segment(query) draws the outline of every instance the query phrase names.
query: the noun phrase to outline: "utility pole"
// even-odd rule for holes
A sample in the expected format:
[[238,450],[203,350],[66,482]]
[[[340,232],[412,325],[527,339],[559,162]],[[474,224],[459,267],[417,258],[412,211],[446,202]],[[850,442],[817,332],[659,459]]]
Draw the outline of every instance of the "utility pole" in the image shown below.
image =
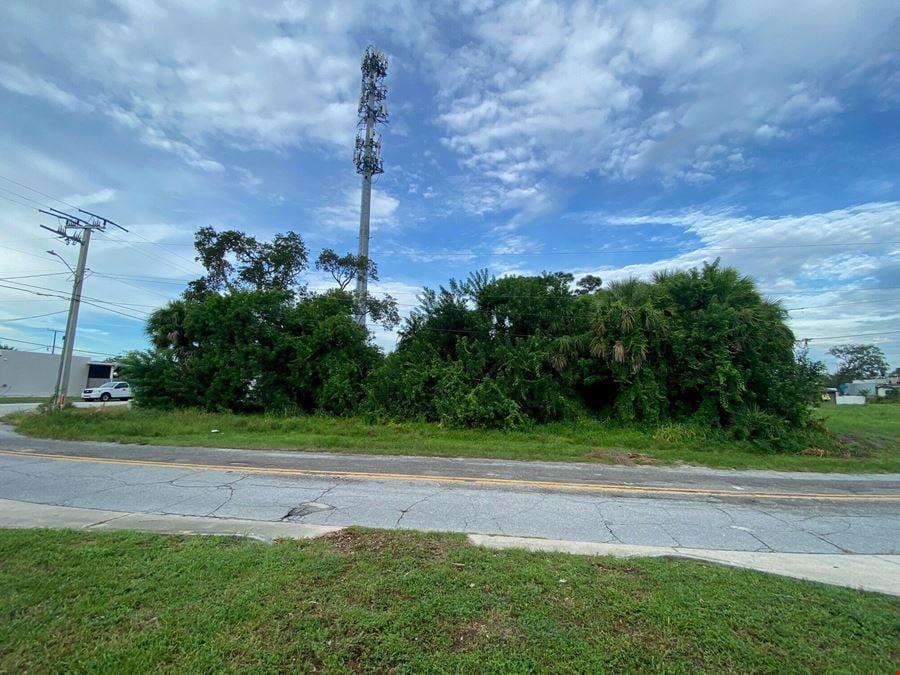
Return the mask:
[[370,45],[364,53],[361,64],[362,80],[358,111],[358,126],[360,130],[357,135],[354,154],[357,173],[362,175],[362,185],[358,255],[361,264],[356,286],[357,311],[356,320],[358,324],[364,327],[366,323],[366,309],[370,227],[371,195],[372,176],[383,172],[380,138],[376,137],[375,123],[387,123],[388,113],[386,101],[387,89],[384,83],[388,64],[386,56],[376,48]]
[[64,331],[62,331],[58,329],[49,329],[49,328],[46,330],[53,332],[53,341],[51,349],[51,355],[55,355],[55,349],[57,338],[57,334]]
[[41,225],[42,228],[52,232],[67,244],[76,244],[80,246],[78,260],[74,273],[74,279],[66,327],[63,338],[63,343],[56,389],[52,405],[55,410],[61,408],[65,404],[71,370],[71,364],[83,284],[86,272],[86,265],[91,233],[95,230],[104,231],[109,224],[127,231],[112,221],[79,208],[79,212],[86,214],[90,219],[86,220],[55,209],[48,210],[40,210],[41,213],[57,218],[58,222],[56,229]]

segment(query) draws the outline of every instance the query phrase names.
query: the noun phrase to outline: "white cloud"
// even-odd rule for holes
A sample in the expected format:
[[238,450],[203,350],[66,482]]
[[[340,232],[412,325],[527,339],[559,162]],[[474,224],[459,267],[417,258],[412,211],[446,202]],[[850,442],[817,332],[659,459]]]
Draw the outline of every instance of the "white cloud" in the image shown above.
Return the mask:
[[[74,0],[57,9],[50,2],[3,7],[0,28],[0,86],[24,95],[36,96],[71,110],[95,108],[136,132],[142,142],[179,155],[187,164],[203,170],[221,170],[222,166],[203,149],[211,140],[222,140],[235,147],[275,150],[304,145],[348,146],[354,134],[359,81],[359,57],[364,45],[353,33],[358,29],[389,31],[404,42],[420,39],[415,29],[424,10],[410,0],[373,4],[355,1],[323,8],[314,3],[298,1],[246,3],[235,0],[189,3],[172,0],[113,0],[107,3]],[[11,64],[26,60],[27,70]],[[54,73],[53,82],[37,73]]]
[[64,202],[71,204],[77,207],[83,207],[87,206],[107,203],[113,200],[118,192],[114,189],[110,188],[104,188],[86,195],[78,194],[69,195],[63,198]]
[[[677,226],[699,243],[684,247],[685,251],[647,263],[586,268],[577,272],[597,274],[607,282],[632,277],[647,278],[664,269],[685,269],[721,258],[723,264],[733,266],[754,278],[762,291],[782,300],[785,308],[811,307],[791,314],[791,325],[800,339],[882,332],[900,329],[900,317],[895,302],[900,284],[900,241],[896,225],[900,220],[900,202],[879,202],[820,213],[774,217],[749,217],[730,212],[695,211],[672,214],[638,214],[630,216],[597,216],[590,221],[596,226]],[[893,359],[900,357],[900,339],[876,336],[865,340],[891,345]],[[827,341],[822,344],[853,341],[849,338]],[[822,241],[833,245],[816,245]]]
[[497,238],[492,242],[491,252],[495,255],[512,255],[524,253],[532,253],[539,249],[539,245],[531,238],[519,235],[505,235]]
[[713,3],[686,0],[662,4],[638,2],[536,2],[492,4],[474,10],[466,38],[434,60],[441,83],[442,115],[447,145],[461,155],[464,164],[494,179],[500,192],[531,185],[543,170],[567,177],[594,172],[627,179],[648,171],[692,181],[710,180],[723,171],[741,170],[751,163],[746,145],[756,137],[770,140],[810,131],[841,110],[842,89],[865,80],[867,71],[851,72],[892,48],[892,26],[900,15],[900,5],[881,0],[782,3],[771,0],[731,0]]
[[14,93],[36,97],[70,110],[90,110],[91,106],[85,103],[75,96],[64,90],[57,85],[33,73],[28,72],[10,63],[0,63],[0,86]]
[[[319,223],[327,227],[354,232],[358,231],[360,216],[360,191],[358,187],[344,190],[340,203],[322,207],[315,210]],[[372,191],[370,213],[371,231],[385,229],[389,230],[398,228],[400,224],[397,214],[400,205],[400,201],[386,192],[373,187]]]

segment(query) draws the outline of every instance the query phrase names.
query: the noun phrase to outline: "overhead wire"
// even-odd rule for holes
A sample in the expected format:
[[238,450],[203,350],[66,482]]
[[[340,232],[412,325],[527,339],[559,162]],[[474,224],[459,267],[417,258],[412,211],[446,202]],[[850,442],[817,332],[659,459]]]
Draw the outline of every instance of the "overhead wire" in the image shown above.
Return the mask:
[[34,207],[30,205],[11,198],[4,195],[0,195],[0,198],[28,209],[33,209]]
[[55,276],[68,275],[72,273],[67,271],[65,272],[55,272],[37,273],[33,274],[23,275],[8,277],[0,277],[0,281],[9,281],[19,279],[36,278],[40,277]]
[[7,323],[17,321],[22,321],[56,315],[62,314],[68,312],[68,310],[61,310],[43,314],[15,318],[9,319],[0,319],[0,323]]
[[[0,179],[4,180],[56,202],[64,205],[72,209],[78,210],[79,207],[20,182],[5,176],[0,175]],[[36,200],[28,196],[10,190],[6,188],[0,187],[0,190],[43,207],[50,208],[46,203]],[[134,245],[108,232],[103,232],[104,235],[111,240],[123,243],[137,251]],[[132,231],[131,234],[140,239],[147,245],[160,246],[160,244],[144,237],[141,233]],[[186,262],[191,266],[195,265],[195,262],[171,252],[165,251],[165,253]],[[169,260],[158,256],[150,255],[159,261],[177,268],[180,267]],[[27,208],[34,208],[26,204],[19,202],[15,202]],[[186,271],[192,274],[194,270],[187,270],[181,265],[181,271]],[[5,198],[2,194],[0,197]]]
[[[105,240],[111,242],[123,244],[130,249],[152,258],[184,273],[189,274],[194,274],[195,270],[189,269],[182,265],[166,258],[147,251],[141,251],[136,244],[129,243],[108,231],[102,232],[101,241]],[[148,240],[148,243],[153,243]]]
[[3,175],[0,175],[0,179],[4,180],[10,183],[31,191],[44,197],[60,203],[74,209],[79,208],[72,204],[43,192],[37,189],[15,180]]
[[[0,340],[42,347],[51,349],[52,345],[2,336],[0,336]],[[91,354],[96,354],[104,356],[115,357],[119,356],[119,354],[113,354],[97,350],[90,350],[73,348],[73,351]]]
[[[132,308],[112,301],[96,298],[90,296],[82,295],[80,301],[84,304],[105,310],[114,314],[118,314],[134,320],[143,321],[151,314],[142,310]],[[2,284],[0,284],[0,288],[19,291],[41,296],[55,297],[68,300],[69,298],[56,289],[50,289],[42,287],[32,286],[29,288],[24,288]],[[114,309],[117,305],[129,311],[143,314],[145,316],[136,316]],[[55,291],[51,293],[41,292],[42,291]]]
[[825,336],[806,338],[797,341],[799,342],[819,340],[838,339],[864,337],[876,337],[895,334],[900,334],[900,330],[894,330],[890,331],[886,331],[869,333],[863,333],[846,335],[830,336]]

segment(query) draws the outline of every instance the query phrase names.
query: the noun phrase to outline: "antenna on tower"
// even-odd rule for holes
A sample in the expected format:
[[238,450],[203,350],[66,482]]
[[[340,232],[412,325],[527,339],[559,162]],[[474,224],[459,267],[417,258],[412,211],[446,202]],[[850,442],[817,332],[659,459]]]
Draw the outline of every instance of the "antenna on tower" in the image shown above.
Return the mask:
[[369,247],[372,175],[383,173],[380,136],[376,135],[375,125],[388,122],[387,95],[387,88],[384,82],[387,72],[388,61],[385,55],[373,46],[369,45],[366,49],[361,61],[361,89],[358,111],[358,131],[355,143],[354,160],[357,172],[363,176],[361,202],[358,256],[361,264],[356,287],[357,309],[356,322],[365,327],[366,317],[367,277]]

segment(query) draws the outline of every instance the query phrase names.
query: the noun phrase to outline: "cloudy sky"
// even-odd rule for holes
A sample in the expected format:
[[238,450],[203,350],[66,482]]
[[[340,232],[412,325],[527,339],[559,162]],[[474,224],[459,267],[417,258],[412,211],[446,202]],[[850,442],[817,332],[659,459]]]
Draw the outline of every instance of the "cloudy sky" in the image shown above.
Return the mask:
[[[8,0],[0,8],[0,342],[40,351],[64,325],[70,275],[53,250],[74,265],[77,252],[38,227],[54,224],[36,208],[89,209],[127,226],[94,237],[76,348],[97,356],[145,346],[143,319],[199,274],[190,243],[196,227],[237,228],[262,237],[290,229],[301,233],[312,249],[356,250],[359,181],[351,161],[362,50],[372,42],[388,53],[390,122],[383,131],[384,173],[375,181],[372,252],[383,276],[375,291],[392,293],[408,312],[419,289],[485,266],[497,275],[563,270],[610,280],[721,259],[755,278],[761,290],[790,309],[791,325],[819,356],[836,342],[870,342],[880,345],[894,366],[900,365],[900,117],[900,5],[894,0],[700,0],[577,2],[314,2],[115,0]],[[379,332],[377,342],[390,349],[395,337]],[[310,275],[312,287],[324,287],[324,279]]]

